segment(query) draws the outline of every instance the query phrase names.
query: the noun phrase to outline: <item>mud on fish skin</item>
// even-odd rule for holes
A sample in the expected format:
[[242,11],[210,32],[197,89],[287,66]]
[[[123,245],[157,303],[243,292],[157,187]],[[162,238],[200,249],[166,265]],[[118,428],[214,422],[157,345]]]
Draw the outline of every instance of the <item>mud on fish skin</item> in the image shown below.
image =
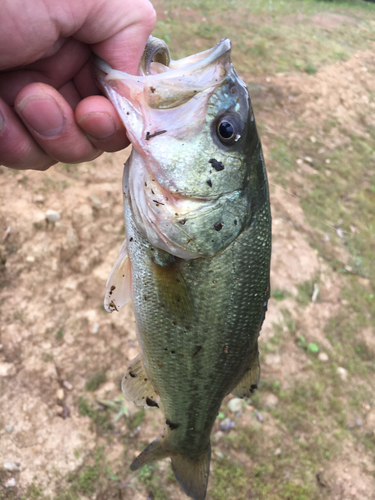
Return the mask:
[[150,36],[141,64],[142,75],[134,76],[113,70],[103,61],[96,61],[101,86],[117,109],[126,127],[133,149],[124,169],[123,185],[126,238],[107,284],[106,309],[112,313],[132,297],[141,352],[128,368],[122,384],[124,395],[142,407],[159,406],[165,417],[166,424],[162,437],[152,442],[131,464],[132,471],[158,459],[170,457],[174,474],[183,491],[195,500],[203,500],[206,495],[211,450],[210,434],[223,398],[230,393],[240,397],[249,396],[257,386],[259,378],[258,338],[269,298],[269,277],[271,242],[271,222],[268,187],[261,146],[247,89],[233,68],[230,57],[230,41],[224,38],[213,49],[176,61],[171,60],[165,43]]

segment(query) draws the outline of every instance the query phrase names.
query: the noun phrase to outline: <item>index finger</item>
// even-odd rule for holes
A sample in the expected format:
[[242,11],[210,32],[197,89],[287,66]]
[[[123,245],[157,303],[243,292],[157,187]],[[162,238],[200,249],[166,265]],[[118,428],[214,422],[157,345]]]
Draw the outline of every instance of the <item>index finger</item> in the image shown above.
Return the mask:
[[133,74],[139,74],[139,63],[148,38],[156,24],[156,13],[151,3],[147,0],[105,0],[99,1],[91,1],[92,7],[84,23],[73,35],[77,39],[90,44],[94,53],[104,60],[114,68]]

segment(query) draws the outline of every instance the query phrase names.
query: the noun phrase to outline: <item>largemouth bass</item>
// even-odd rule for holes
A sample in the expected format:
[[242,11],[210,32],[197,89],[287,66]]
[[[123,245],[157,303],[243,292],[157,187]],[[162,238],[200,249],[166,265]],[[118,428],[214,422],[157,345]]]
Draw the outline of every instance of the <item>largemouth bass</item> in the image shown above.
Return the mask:
[[159,406],[164,413],[166,425],[162,436],[151,443],[131,464],[132,471],[160,458],[170,457],[174,474],[183,491],[195,500],[204,500],[206,493],[211,452],[210,434],[224,397],[230,393],[240,397],[249,396],[257,387],[259,376],[258,338],[268,302],[271,241],[271,222],[268,186],[261,146],[247,89],[233,67],[230,56],[231,47],[229,39],[222,39],[213,49],[176,61],[170,60],[168,48],[161,40],[150,37],[141,64],[142,76],[134,76],[113,70],[104,61],[97,61],[100,83],[119,113],[134,147],[124,169],[123,183],[126,238],[107,284],[105,306],[108,311],[118,309],[132,297],[141,352],[130,365],[123,379],[122,388],[127,398],[144,407]]

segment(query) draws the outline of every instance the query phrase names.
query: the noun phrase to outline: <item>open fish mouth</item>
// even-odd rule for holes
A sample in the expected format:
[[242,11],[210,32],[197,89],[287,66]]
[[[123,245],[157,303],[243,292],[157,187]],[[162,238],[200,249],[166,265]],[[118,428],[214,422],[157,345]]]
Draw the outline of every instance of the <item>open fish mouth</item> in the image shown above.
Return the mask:
[[[155,138],[168,132],[168,136],[180,137],[183,133],[187,140],[186,133],[191,136],[199,132],[196,125],[202,125],[207,109],[207,102],[214,89],[223,82],[227,73],[227,65],[231,65],[230,57],[231,45],[229,39],[223,39],[213,48],[197,54],[176,61],[170,60],[168,66],[160,62],[144,61],[141,65],[142,75],[136,76],[112,69],[108,64],[96,57],[95,61],[98,71],[99,83],[115,106],[127,129],[127,133],[130,140],[139,153]],[[168,110],[168,130],[165,130],[166,110]],[[186,131],[186,123],[196,124]],[[186,110],[180,107],[187,103]]]

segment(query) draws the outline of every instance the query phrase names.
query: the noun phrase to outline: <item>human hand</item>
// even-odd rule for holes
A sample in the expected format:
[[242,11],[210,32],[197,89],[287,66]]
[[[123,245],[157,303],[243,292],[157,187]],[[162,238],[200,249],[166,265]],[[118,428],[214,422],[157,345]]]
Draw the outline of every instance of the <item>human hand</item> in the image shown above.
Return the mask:
[[124,128],[110,101],[100,94],[91,70],[90,60],[92,51],[115,68],[136,75],[144,47],[156,21],[155,11],[147,0],[6,0],[1,5],[2,22],[0,37],[0,164],[17,169],[30,169],[45,170],[57,162],[76,163],[92,160],[104,151],[117,151],[129,145]]

